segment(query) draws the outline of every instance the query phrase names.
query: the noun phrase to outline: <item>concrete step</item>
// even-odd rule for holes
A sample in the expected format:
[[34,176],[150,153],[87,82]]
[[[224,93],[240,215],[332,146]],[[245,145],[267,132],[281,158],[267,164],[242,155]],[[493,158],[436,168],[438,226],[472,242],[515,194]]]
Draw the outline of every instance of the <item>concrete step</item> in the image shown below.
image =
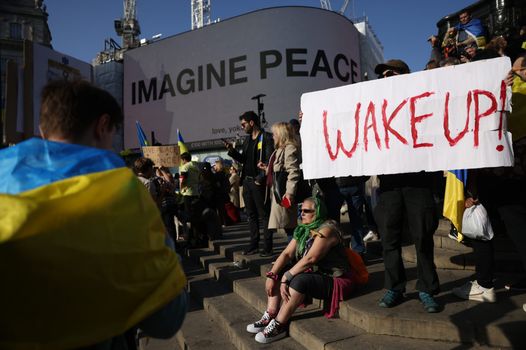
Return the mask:
[[[321,305],[317,304],[298,311],[290,324],[290,336],[295,339],[306,348],[311,349],[348,349],[352,346],[358,349],[413,349],[417,350],[426,349],[458,349],[465,346],[459,343],[406,338],[395,336],[368,334],[364,330],[349,323],[342,319],[327,319],[322,316]],[[234,283],[234,291],[252,306],[256,305],[260,310],[264,310],[266,306],[266,296],[264,290],[264,279],[258,277],[253,279],[239,280]],[[488,347],[472,346],[473,349],[489,349]]]
[[340,317],[344,320],[373,334],[394,335],[410,338],[481,344],[504,348],[526,348],[526,337],[522,336],[520,329],[526,329],[526,316],[520,307],[526,300],[526,294],[512,294],[503,289],[504,279],[497,280],[497,303],[492,304],[461,300],[451,294],[451,289],[473,278],[470,271],[438,270],[442,292],[435,298],[445,308],[438,314],[428,314],[423,308],[415,291],[416,279],[416,266],[412,264],[406,264],[408,282],[407,287],[408,293],[405,302],[394,308],[386,309],[378,307],[378,302],[384,294],[383,283],[383,263],[369,266],[370,278],[369,284],[359,291],[350,299],[341,303]]
[[181,329],[176,336],[177,342],[181,349],[190,350],[215,350],[220,349],[231,350],[235,350],[236,348],[225,335],[213,320],[210,319],[208,314],[204,309],[189,311]]
[[[321,302],[315,300],[313,304],[303,309],[299,309],[295,314],[290,325],[290,337],[307,349],[342,349],[346,346],[353,345],[359,348],[379,349],[385,347],[388,343],[390,349],[417,349],[414,340],[390,336],[383,336],[381,342],[374,336],[367,335],[363,330],[340,319],[333,319],[329,320],[322,316]],[[216,263],[206,263],[210,259],[218,259],[213,255],[209,255],[204,260],[202,252],[195,252],[199,257],[198,259],[209,267],[209,276],[214,276],[224,283],[231,283],[234,291],[247,305],[251,305],[256,311],[254,320],[258,318],[266,307],[266,295],[264,290],[265,278],[254,274],[250,277],[239,278],[237,272],[251,270],[255,270],[257,265],[260,271],[267,271],[271,266],[255,256],[244,256],[246,267],[253,266],[253,268],[236,271],[229,267],[220,268]],[[453,348],[460,344],[455,344],[431,341],[418,341],[419,346],[427,346],[431,349],[442,349]],[[217,303],[226,303],[226,295]],[[228,310],[240,308],[235,305],[231,305]],[[233,257],[237,257],[239,253],[235,252]],[[214,309],[220,307],[214,304]],[[281,340],[279,344],[281,349]]]
[[[370,274],[370,283],[350,299],[341,303],[340,319],[371,334],[387,335],[428,340],[445,341],[456,343],[486,344],[503,348],[526,345],[526,340],[519,339],[517,329],[526,325],[526,316],[522,311],[521,306],[526,300],[526,294],[514,294],[503,290],[504,283],[508,281],[510,276],[498,274],[496,283],[498,302],[494,304],[482,304],[477,302],[461,300],[451,294],[451,289],[461,285],[472,278],[473,271],[438,270],[442,292],[436,299],[445,307],[440,314],[428,314],[422,307],[416,292],[408,293],[408,300],[398,307],[391,309],[384,309],[377,306],[378,300],[384,295],[383,280],[384,276],[383,263],[379,262],[368,266]],[[260,290],[250,285],[258,282],[241,280],[235,282],[234,290],[252,304],[264,308],[264,293],[262,288],[264,281],[260,282]],[[405,267],[408,272],[408,290],[414,290],[416,282],[416,265],[408,262]],[[254,265],[259,267],[261,277],[271,268],[271,264],[263,264],[256,258],[247,257],[246,266]],[[473,321],[463,315],[468,315],[479,321]],[[504,311],[499,305],[505,304]],[[492,310],[488,316],[486,310]],[[478,317],[479,312],[485,317]]]
[[[185,317],[184,323],[176,335],[169,339],[159,339],[144,337],[139,340],[139,350],[212,350],[221,349],[234,350],[236,349],[233,345],[219,330],[203,309],[202,304],[189,297],[189,309]],[[189,263],[187,259],[183,259],[183,266],[189,282],[187,288],[190,284],[194,285],[205,281],[210,278],[203,268],[197,265]]]
[[[437,269],[460,270],[464,270],[475,271],[475,257],[473,252],[464,252],[435,247],[434,252],[434,261]],[[519,273],[524,271],[519,253],[513,252],[495,252],[495,270],[501,272],[514,272]],[[402,247],[402,257],[406,262],[415,263],[417,260],[415,247],[412,245]]]
[[[340,316],[343,327],[355,326],[359,335],[341,332],[339,340],[333,339],[326,343],[327,339],[309,340],[309,344],[317,347],[323,343],[327,349],[341,341],[352,343],[352,339],[372,339],[371,348],[377,348],[374,341],[380,336],[396,336],[397,341],[417,338],[423,341],[448,341],[453,343],[439,344],[444,348],[461,342],[471,344],[488,344],[495,347],[526,347],[526,338],[522,340],[520,329],[526,327],[526,316],[522,310],[522,304],[526,302],[526,294],[512,294],[503,290],[504,278],[498,274],[497,289],[499,301],[494,304],[483,304],[475,302],[459,300],[450,293],[451,288],[458,286],[471,278],[472,271],[462,270],[439,270],[442,292],[437,299],[446,306],[440,314],[427,314],[418,300],[416,292],[408,293],[408,300],[401,305],[391,309],[378,308],[377,303],[383,294],[383,263],[370,264],[370,283],[349,300],[341,304]],[[271,258],[262,258],[257,255],[244,256],[240,254],[243,245],[239,244],[237,248],[222,249],[222,241],[214,241],[207,252],[196,252],[200,263],[206,255],[206,260],[215,259],[211,262],[205,262],[212,272],[208,275],[231,281],[232,287],[243,300],[259,310],[258,317],[264,308],[265,300],[262,277],[254,277],[265,273],[270,267],[270,263],[277,258],[277,254]],[[315,315],[319,310],[312,309],[308,318],[295,319],[291,324],[291,337],[297,339],[299,343],[308,338],[304,334],[312,319],[327,322],[324,317]],[[415,285],[416,269],[415,264],[407,263],[408,279],[408,290],[412,291]],[[243,268],[235,270],[231,259],[242,262]],[[229,260],[218,262],[225,255],[213,254],[220,251],[229,255]],[[223,238],[227,245],[231,244],[228,234]],[[336,330],[338,325],[330,323]],[[194,256],[194,251],[190,251],[190,255]],[[283,238],[277,237],[276,242]]]
[[[200,279],[198,284],[191,281],[192,286],[192,296],[199,298],[202,302],[207,315],[212,321],[216,330],[219,330],[232,343],[235,348],[240,350],[259,349],[270,349],[273,345],[266,345],[258,344],[254,339],[255,334],[246,333],[246,326],[261,317],[261,313],[245,302],[236,294],[228,290],[225,285],[210,278],[206,279]],[[290,337],[288,337],[279,341],[280,349],[295,350],[302,350],[306,349]],[[211,335],[205,333],[201,335],[203,339],[214,339]],[[222,349],[222,347],[216,345],[216,349]],[[197,323],[196,327],[200,327]]]

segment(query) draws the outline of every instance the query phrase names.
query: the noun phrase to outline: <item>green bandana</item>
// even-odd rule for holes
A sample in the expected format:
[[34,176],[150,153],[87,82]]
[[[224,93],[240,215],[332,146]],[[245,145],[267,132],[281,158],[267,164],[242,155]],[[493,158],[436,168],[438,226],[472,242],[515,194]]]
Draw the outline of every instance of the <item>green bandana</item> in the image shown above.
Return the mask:
[[295,228],[294,232],[293,237],[297,242],[296,255],[296,259],[299,260],[302,256],[305,249],[306,243],[310,236],[310,231],[313,230],[318,229],[322,223],[326,220],[327,210],[325,204],[318,198],[308,198],[315,203],[315,207],[316,213],[315,219],[312,223],[308,224],[300,224]]

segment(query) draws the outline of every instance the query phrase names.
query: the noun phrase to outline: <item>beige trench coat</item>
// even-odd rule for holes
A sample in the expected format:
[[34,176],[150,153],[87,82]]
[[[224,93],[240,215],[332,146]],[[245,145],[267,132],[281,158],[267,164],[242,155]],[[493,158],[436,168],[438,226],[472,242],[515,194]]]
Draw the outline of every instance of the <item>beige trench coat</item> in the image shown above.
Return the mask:
[[271,200],[271,209],[268,228],[270,229],[287,228],[293,228],[297,226],[297,206],[294,200],[294,196],[296,192],[297,185],[300,178],[300,170],[299,166],[300,162],[300,156],[298,148],[292,145],[286,145],[286,147],[275,150],[275,160],[273,166],[273,172],[278,171],[287,171],[288,175],[286,185],[286,193],[291,195],[293,199],[292,207],[286,209],[276,202],[273,192],[273,188],[271,188],[269,196]]

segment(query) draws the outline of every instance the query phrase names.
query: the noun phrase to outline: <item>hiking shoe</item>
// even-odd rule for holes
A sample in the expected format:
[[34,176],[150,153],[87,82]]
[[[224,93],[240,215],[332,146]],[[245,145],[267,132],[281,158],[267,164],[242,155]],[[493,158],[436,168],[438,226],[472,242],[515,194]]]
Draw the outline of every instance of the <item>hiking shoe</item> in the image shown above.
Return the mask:
[[266,310],[261,318],[261,319],[251,324],[247,325],[246,330],[250,333],[256,334],[264,330],[265,328],[270,322],[274,317],[275,316],[270,315]]
[[398,304],[403,300],[403,293],[399,291],[391,290],[387,290],[387,291],[384,295],[380,301],[378,305],[381,307],[386,308],[390,308],[397,305]]
[[425,310],[429,313],[435,313],[439,312],[440,307],[431,294],[424,292],[419,292],[419,297],[423,305]]
[[526,278],[525,278],[513,283],[508,283],[505,285],[505,289],[512,291],[526,291]]
[[453,294],[462,299],[493,303],[496,302],[496,294],[493,288],[485,288],[479,285],[476,280],[474,281],[469,281],[463,285],[459,287],[452,289]]
[[264,329],[264,330],[256,334],[255,339],[258,343],[262,343],[264,344],[268,343],[284,338],[286,335],[286,326],[281,324],[273,318],[269,323]]
[[379,240],[379,237],[377,233],[371,230],[364,236],[363,240],[364,242],[375,241]]

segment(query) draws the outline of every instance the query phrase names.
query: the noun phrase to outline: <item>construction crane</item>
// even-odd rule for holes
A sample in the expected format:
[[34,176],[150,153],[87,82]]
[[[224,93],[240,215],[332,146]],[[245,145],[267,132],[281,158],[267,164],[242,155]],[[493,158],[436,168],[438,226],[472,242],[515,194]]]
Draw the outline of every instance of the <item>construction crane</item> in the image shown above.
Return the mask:
[[[330,0],[320,0],[321,9],[322,8],[331,11],[332,11],[331,3]],[[338,12],[339,13],[342,15],[344,15],[347,8],[349,4],[350,0],[345,0],[342,6]]]
[[201,28],[205,25],[209,25],[211,22],[210,16],[211,4],[211,0],[191,0],[191,28],[192,30],[196,29]]
[[121,45],[124,50],[131,48],[137,47],[141,44],[138,39],[139,34],[141,33],[139,23],[136,17],[136,0],[123,0],[124,12],[124,17],[120,19],[114,20],[114,25],[116,32],[118,36],[122,36],[122,45]]

